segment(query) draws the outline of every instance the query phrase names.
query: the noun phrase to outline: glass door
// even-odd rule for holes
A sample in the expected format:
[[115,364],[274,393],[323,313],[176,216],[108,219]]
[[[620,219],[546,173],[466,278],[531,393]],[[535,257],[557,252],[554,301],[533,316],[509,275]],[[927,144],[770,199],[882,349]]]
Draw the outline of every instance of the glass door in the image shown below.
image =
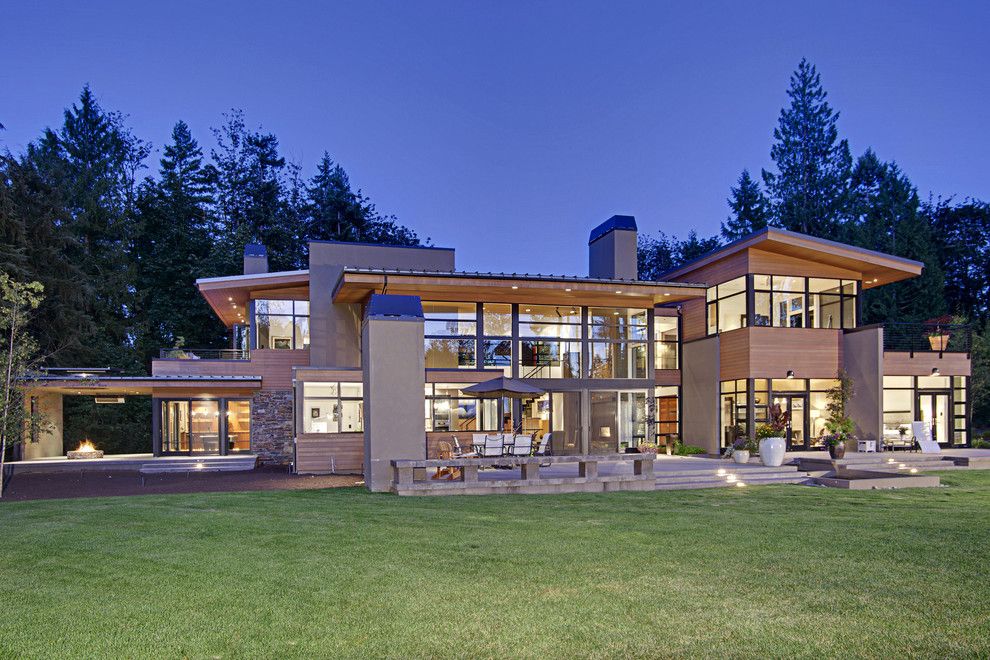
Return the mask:
[[161,453],[166,454],[189,453],[189,416],[188,401],[180,401],[169,400],[161,402]]
[[918,409],[920,418],[931,430],[933,440],[943,446],[950,446],[952,437],[951,433],[949,409],[950,401],[948,392],[920,392],[918,398]]
[[808,441],[806,417],[806,394],[798,395],[789,394],[775,396],[773,402],[780,405],[782,412],[790,413],[785,433],[786,442],[788,450],[803,450],[808,448]]
[[191,406],[190,429],[190,449],[193,454],[219,454],[220,450],[219,415],[219,401],[192,401]]

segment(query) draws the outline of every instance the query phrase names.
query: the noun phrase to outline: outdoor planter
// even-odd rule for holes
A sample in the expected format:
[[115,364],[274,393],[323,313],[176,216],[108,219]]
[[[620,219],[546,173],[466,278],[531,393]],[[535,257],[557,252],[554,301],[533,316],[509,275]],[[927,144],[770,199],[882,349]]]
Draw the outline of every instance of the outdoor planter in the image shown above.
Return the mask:
[[750,456],[750,450],[740,450],[738,449],[733,451],[732,456],[733,461],[738,464],[744,464],[748,463]]
[[846,449],[844,443],[837,444],[828,446],[828,450],[829,454],[832,459],[843,459]]
[[934,351],[944,352],[948,347],[950,336],[949,334],[941,334],[939,335],[929,335],[928,338],[931,348]]
[[786,443],[784,437],[770,437],[760,440],[759,447],[759,453],[761,461],[763,465],[773,467],[781,466],[784,459],[786,447]]

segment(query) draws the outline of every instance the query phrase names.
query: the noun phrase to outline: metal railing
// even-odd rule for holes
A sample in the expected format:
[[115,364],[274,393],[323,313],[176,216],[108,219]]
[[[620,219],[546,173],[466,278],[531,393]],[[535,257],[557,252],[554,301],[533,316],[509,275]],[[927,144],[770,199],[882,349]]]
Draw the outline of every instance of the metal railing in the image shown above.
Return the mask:
[[972,326],[934,323],[886,323],[883,328],[884,350],[889,351],[916,353],[970,353],[972,345]]
[[187,360],[250,360],[250,351],[243,349],[213,349],[209,348],[203,349],[181,348],[162,348],[160,351],[160,359]]

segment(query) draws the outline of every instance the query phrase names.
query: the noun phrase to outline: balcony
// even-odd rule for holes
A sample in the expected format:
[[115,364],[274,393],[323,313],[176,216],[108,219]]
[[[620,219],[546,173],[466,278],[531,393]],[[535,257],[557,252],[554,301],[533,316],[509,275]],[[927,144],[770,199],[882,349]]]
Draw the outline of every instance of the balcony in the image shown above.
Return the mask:
[[164,348],[160,350],[159,359],[174,360],[222,360],[245,361],[250,359],[250,351],[242,349],[215,349],[209,348],[203,349],[181,348]]
[[968,325],[949,324],[934,322],[922,323],[890,323],[884,324],[883,336],[884,340],[884,352],[907,352],[913,357],[915,353],[933,353],[941,355],[945,353],[961,353],[970,354],[972,343],[972,326]]

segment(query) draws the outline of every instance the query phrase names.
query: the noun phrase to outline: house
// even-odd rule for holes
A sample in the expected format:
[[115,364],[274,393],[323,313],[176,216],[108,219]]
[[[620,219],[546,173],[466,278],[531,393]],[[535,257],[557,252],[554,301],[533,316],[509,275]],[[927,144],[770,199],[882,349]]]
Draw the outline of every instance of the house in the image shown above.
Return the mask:
[[[248,245],[242,274],[198,280],[200,293],[232,333],[230,350],[169,349],[153,362],[150,378],[48,374],[32,386],[30,404],[60,420],[62,394],[84,393],[109,396],[151,395],[153,410],[152,442],[154,455],[256,454],[263,461],[292,464],[298,473],[363,472],[373,490],[387,489],[389,459],[433,457],[438,442],[456,436],[468,443],[472,433],[517,428],[540,436],[551,431],[554,454],[607,453],[677,436],[714,454],[729,443],[738,427],[750,435],[775,402],[792,414],[786,440],[791,450],[819,449],[827,392],[843,369],[856,387],[849,411],[861,439],[898,444],[913,420],[924,420],[943,446],[969,446],[969,334],[965,328],[917,325],[864,326],[859,322],[862,291],[920,275],[923,263],[774,228],[764,229],[665,274],[662,282],[637,279],[637,226],[631,216],[614,216],[590,232],[588,277],[457,271],[454,249],[311,241],[308,270],[269,273],[264,246]],[[535,400],[487,399],[466,395],[461,388],[502,375],[525,379],[548,393]],[[61,437],[24,446],[27,458],[61,453]]]

